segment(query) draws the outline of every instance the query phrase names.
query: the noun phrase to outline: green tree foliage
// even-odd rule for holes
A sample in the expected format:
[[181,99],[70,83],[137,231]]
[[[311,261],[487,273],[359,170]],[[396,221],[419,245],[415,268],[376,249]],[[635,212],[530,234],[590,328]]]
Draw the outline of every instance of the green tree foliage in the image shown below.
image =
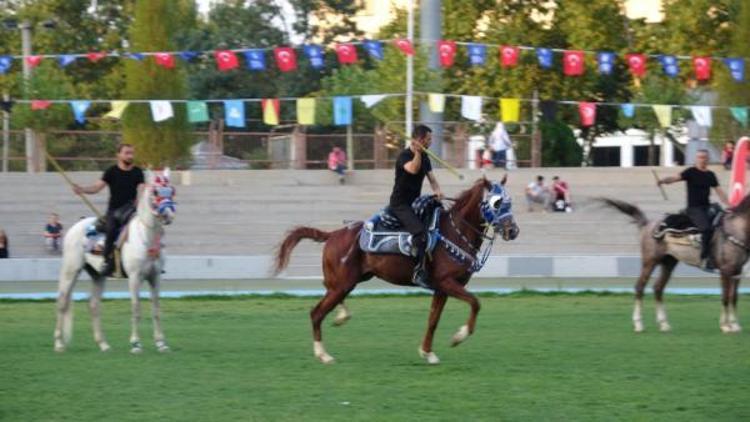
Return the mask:
[[540,127],[543,142],[542,145],[542,165],[550,167],[572,167],[581,165],[583,156],[583,148],[577,143],[575,135],[569,126],[562,122],[558,121],[553,122],[541,122]]
[[[731,34],[731,40],[728,44],[726,54],[729,56],[750,58],[750,9],[750,2],[746,1],[741,4],[740,9],[735,15],[729,26]],[[720,104],[726,106],[746,106],[750,104],[750,82],[739,84],[732,79],[728,71],[722,66],[717,66],[716,78]],[[720,142],[737,139],[741,136],[745,136],[750,134],[748,127],[742,127],[731,115],[729,110],[717,110],[715,117],[717,122],[712,132],[715,141]]]
[[[174,118],[161,122],[154,122],[148,104],[131,104],[125,112],[123,123],[123,140],[136,146],[138,160],[143,163],[156,166],[180,164],[187,158],[191,142],[188,131],[184,104],[174,104]],[[132,47],[134,51],[174,51],[174,38],[180,29],[194,27],[195,15],[194,2],[187,0],[137,0],[135,4],[134,21],[130,31]],[[166,69],[157,65],[152,57],[148,57],[142,62],[131,60],[126,62],[126,83],[125,96],[129,99],[179,99],[186,98],[187,91],[185,66],[178,61],[175,69]]]

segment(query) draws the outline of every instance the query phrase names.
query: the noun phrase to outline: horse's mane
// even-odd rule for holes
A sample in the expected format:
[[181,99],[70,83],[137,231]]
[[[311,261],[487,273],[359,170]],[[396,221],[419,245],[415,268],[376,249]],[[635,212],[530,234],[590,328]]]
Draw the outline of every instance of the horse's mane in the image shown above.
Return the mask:
[[462,192],[456,199],[452,209],[461,210],[466,206],[471,203],[477,202],[478,203],[480,199],[475,197],[477,196],[481,197],[483,190],[486,187],[487,181],[483,178],[476,181],[472,187]]
[[750,195],[746,195],[739,204],[738,203],[735,207],[731,208],[734,213],[747,213],[750,209]]

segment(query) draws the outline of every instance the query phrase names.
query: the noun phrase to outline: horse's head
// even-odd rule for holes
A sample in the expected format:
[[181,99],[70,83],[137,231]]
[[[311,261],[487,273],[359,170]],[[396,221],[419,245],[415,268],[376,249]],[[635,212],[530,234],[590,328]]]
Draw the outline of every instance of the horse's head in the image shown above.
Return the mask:
[[480,204],[480,209],[482,217],[487,224],[492,226],[496,233],[501,233],[504,240],[509,241],[515,239],[518,235],[520,230],[514,219],[512,212],[512,202],[511,197],[505,186],[507,179],[506,174],[500,182],[492,182],[485,178],[483,180],[485,191],[484,197]]
[[149,170],[147,174],[147,181],[144,194],[146,195],[151,212],[162,224],[167,225],[171,224],[174,218],[176,211],[176,204],[174,200],[176,192],[170,181],[170,170],[167,168],[162,172],[154,174]]

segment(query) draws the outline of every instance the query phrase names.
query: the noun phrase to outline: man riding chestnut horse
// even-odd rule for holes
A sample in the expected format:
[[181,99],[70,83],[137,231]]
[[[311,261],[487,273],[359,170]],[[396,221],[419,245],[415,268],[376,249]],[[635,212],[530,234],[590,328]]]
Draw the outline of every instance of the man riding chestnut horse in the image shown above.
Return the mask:
[[[275,270],[277,274],[287,267],[292,250],[303,238],[325,243],[322,263],[326,293],[311,312],[314,340],[313,347],[315,357],[324,363],[333,362],[333,357],[326,352],[322,342],[321,323],[328,313],[340,305],[340,311],[334,324],[341,325],[351,316],[342,302],[358,283],[377,277],[397,285],[408,286],[421,285],[433,290],[433,297],[427,330],[418,353],[431,364],[440,363],[432,348],[433,336],[448,296],[467,302],[471,310],[468,321],[453,335],[452,346],[458,345],[474,332],[480,306],[477,298],[465,288],[473,274],[481,269],[486,261],[497,233],[507,241],[515,238],[519,232],[511,211],[511,198],[504,186],[506,179],[496,184],[483,177],[456,198],[452,207],[445,210],[439,200],[442,194],[431,170],[430,160],[423,150],[430,145],[430,129],[420,125],[414,131],[411,146],[399,155],[395,171],[396,179],[389,207],[381,213],[382,219],[376,217],[366,223],[358,222],[331,232],[326,232],[310,227],[297,227],[290,231],[282,242],[277,253]],[[432,197],[419,196],[424,177],[429,179],[436,196]]]

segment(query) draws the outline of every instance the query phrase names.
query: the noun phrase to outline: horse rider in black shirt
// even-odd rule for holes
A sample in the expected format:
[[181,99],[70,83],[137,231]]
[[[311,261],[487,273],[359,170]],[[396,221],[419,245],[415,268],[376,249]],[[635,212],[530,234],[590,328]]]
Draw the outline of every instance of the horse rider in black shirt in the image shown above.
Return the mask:
[[680,181],[685,181],[687,185],[687,207],[685,211],[695,225],[701,232],[702,247],[701,254],[701,267],[706,270],[714,270],[714,264],[711,254],[711,241],[713,233],[712,222],[709,216],[710,202],[710,188],[714,189],[722,203],[728,204],[727,196],[720,186],[715,173],[708,169],[709,154],[708,150],[702,149],[697,152],[694,166],[684,170],[680,175],[668,177],[659,180],[657,184],[668,184]]
[[114,255],[114,245],[121,229],[135,208],[137,199],[142,191],[144,184],[144,173],[140,168],[134,165],[134,147],[129,144],[119,144],[117,151],[117,164],[110,167],[103,174],[102,178],[90,186],[73,185],[73,189],[76,194],[95,194],[101,191],[105,186],[109,186],[110,196],[106,217],[106,239],[103,254],[105,258],[105,265],[101,273],[102,276],[111,276],[115,268]]
[[430,160],[424,150],[430,147],[432,130],[424,125],[419,125],[414,128],[410,145],[399,154],[396,162],[394,187],[390,199],[389,209],[396,216],[403,226],[412,236],[412,245],[417,249],[416,262],[412,282],[417,285],[426,288],[430,288],[427,280],[428,276],[426,266],[427,231],[425,226],[415,214],[412,208],[413,201],[420,196],[423,181],[426,176],[433,191],[439,200],[444,196],[433,173]]

